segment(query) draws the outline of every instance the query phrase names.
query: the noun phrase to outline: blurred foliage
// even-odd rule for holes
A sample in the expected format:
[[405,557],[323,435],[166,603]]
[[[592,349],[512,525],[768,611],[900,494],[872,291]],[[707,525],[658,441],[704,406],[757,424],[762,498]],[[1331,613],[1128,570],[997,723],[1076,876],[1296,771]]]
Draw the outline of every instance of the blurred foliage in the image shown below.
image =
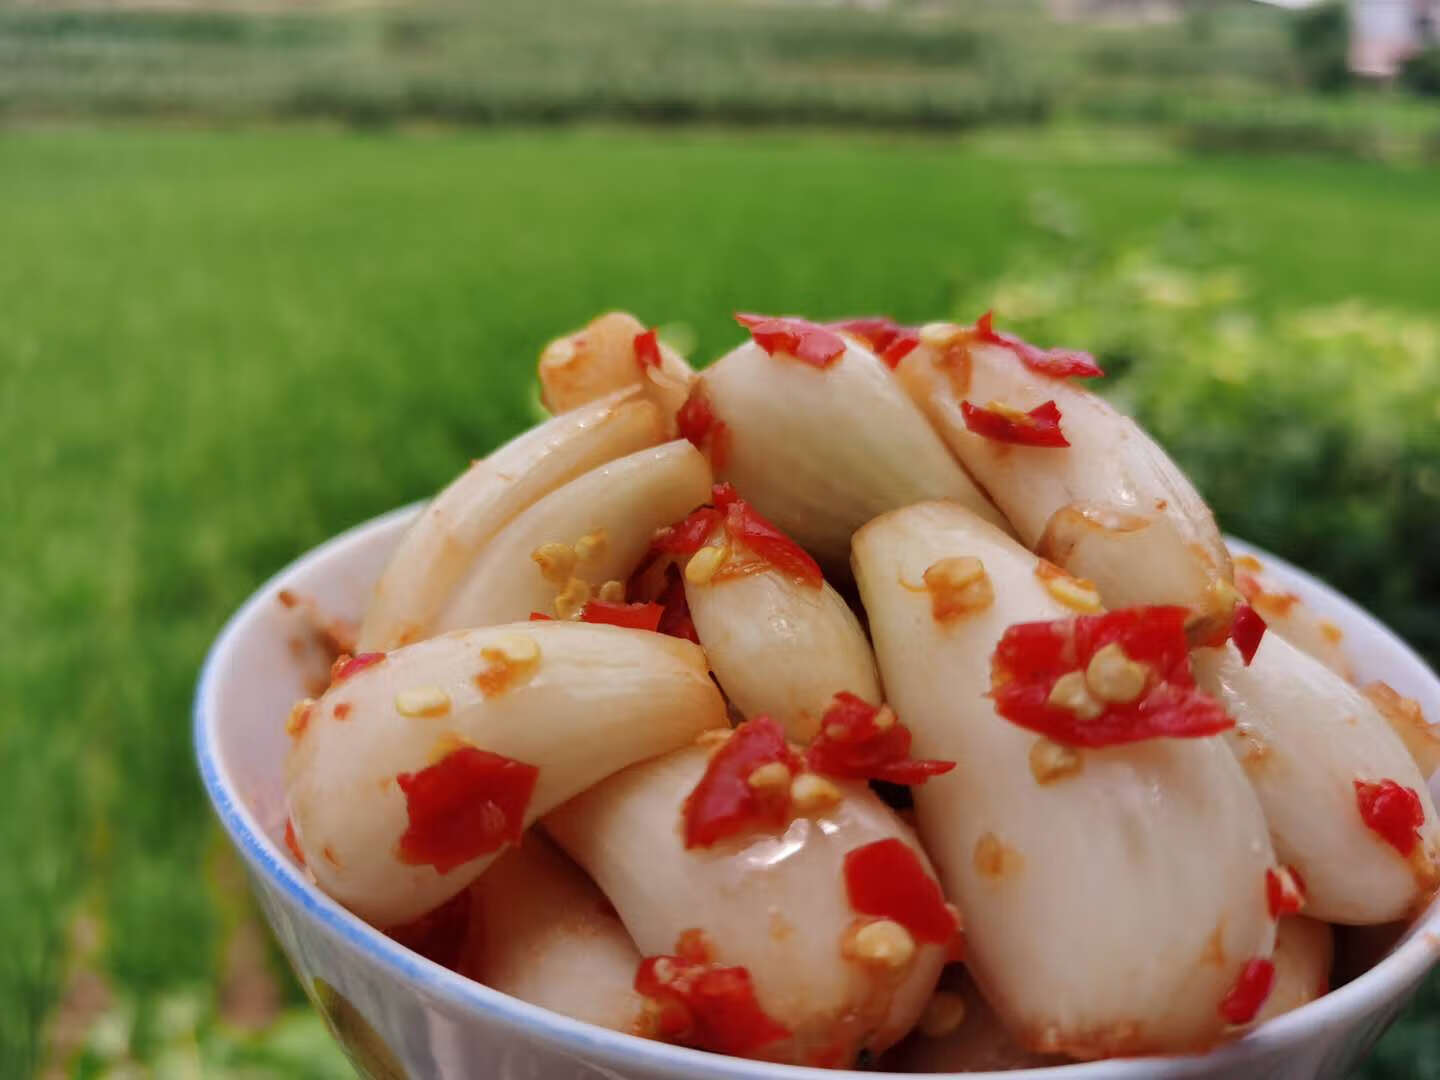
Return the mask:
[[1347,86],[1345,15],[1339,3],[1294,13],[1239,0],[1193,5],[1174,23],[1054,26],[1040,0],[897,2],[882,10],[846,5],[718,0],[489,0],[477,5],[436,2],[354,9],[234,10],[117,8],[70,10],[0,4],[0,116],[16,123],[79,117],[142,117],[186,122],[335,121],[369,129],[416,122],[473,125],[621,120],[651,123],[769,124],[955,130],[987,125],[1034,125],[1065,118],[1152,126],[1194,149],[1309,151],[1355,156],[1420,157],[1440,146],[1440,113],[1416,106],[1406,93],[1313,96]]
[[1417,94],[1433,97],[1440,97],[1440,45],[1433,45],[1419,52],[1407,61],[1401,70],[1400,83]]
[[1348,66],[1349,20],[1347,5],[1339,0],[1328,1],[1302,10],[1293,17],[1292,39],[1306,85],[1324,92],[1336,92],[1348,87],[1352,80]]

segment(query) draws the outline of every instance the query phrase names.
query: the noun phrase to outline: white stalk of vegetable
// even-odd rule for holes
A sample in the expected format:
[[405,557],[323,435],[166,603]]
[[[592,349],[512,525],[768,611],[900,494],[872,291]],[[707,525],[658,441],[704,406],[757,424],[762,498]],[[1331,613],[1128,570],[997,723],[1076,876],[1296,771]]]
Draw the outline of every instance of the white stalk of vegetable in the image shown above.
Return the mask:
[[594,883],[538,830],[529,831],[521,844],[502,855],[470,889],[470,920],[458,967],[461,974],[519,999],[586,1022],[620,1031],[635,1031],[643,1013],[643,999],[632,989],[640,954],[619,919]]
[[[1264,887],[1273,856],[1260,806],[1227,747],[1215,738],[1157,738],[1094,749],[1064,744],[1022,729],[998,715],[991,696],[992,654],[1010,625],[1100,611],[1094,591],[1041,562],[1003,533],[954,503],[925,503],[887,514],[856,533],[853,560],[889,702],[913,732],[915,754],[959,763],[914,792],[921,836],[967,921],[969,967],[1007,1026],[1027,1050],[1084,1058],[1202,1049],[1225,1037],[1229,1023],[1220,1010],[1253,959],[1269,956],[1274,934]],[[1156,676],[1120,649],[1057,681],[1048,703],[1072,718],[1101,715],[1109,702],[1135,701]],[[1176,652],[1183,659],[1185,642],[1175,621]]]
[[837,592],[821,576],[817,566],[806,576],[784,570],[745,547],[744,536],[735,536],[722,520],[700,550],[687,558],[684,576],[685,595],[695,628],[715,676],[731,702],[747,718],[765,713],[778,721],[791,739],[805,744],[815,736],[823,714],[837,693],[847,691],[869,702],[880,702],[881,693],[871,648],[857,618]]
[[688,799],[707,770],[708,749],[697,745],[630,768],[585,792],[543,820],[551,836],[587,871],[613,903],[642,954],[664,956],[684,951],[684,941],[703,941],[717,967],[746,969],[759,1009],[784,1032],[756,1046],[729,1048],[764,1059],[844,1067],[864,1048],[877,1053],[901,1037],[918,1019],[945,961],[946,945],[920,942],[895,921],[866,919],[850,905],[845,874],[846,854],[879,841],[895,841],[913,855],[912,864],[933,884],[927,858],[909,830],[862,782],[825,780],[812,774],[762,775],[790,788],[793,815],[787,823],[722,839],[710,847],[687,848],[681,821]]
[[1278,857],[1301,873],[1307,892],[1305,914],[1330,922],[1364,925],[1402,918],[1440,881],[1434,861],[1440,836],[1429,791],[1404,744],[1365,696],[1328,668],[1278,635],[1265,634],[1248,667],[1234,645],[1194,650],[1194,664],[1199,684],[1221,701],[1238,723],[1225,737],[1263,804]]
[[[1022,361],[1018,347],[987,340],[978,328],[933,323],[919,331],[920,344],[900,361],[895,373],[956,455],[1004,513],[1024,544],[1075,574],[1095,580],[1107,605],[1116,608],[1139,602],[1185,604],[1222,622],[1232,606],[1230,559],[1211,512],[1182,471],[1135,422],[1069,379],[1051,376]],[[988,421],[1021,433],[1037,428],[1032,412],[1048,404],[1058,410],[1058,430],[1069,446],[1020,445],[981,434]]]
[[553,419],[525,433],[476,462],[431,501],[404,536],[379,581],[357,637],[360,651],[386,650],[427,638],[436,617],[484,545],[509,521],[535,501],[578,476],[609,461],[662,442],[665,429],[659,409],[634,390],[625,390]]
[[501,529],[479,554],[433,624],[433,632],[527,619],[532,611],[563,618],[577,617],[587,600],[601,597],[610,581],[610,602],[623,601],[623,584],[642,559],[656,530],[683,517],[711,496],[711,472],[705,457],[687,441],[675,440],[601,465],[538,500]]
[[295,842],[324,891],[382,928],[408,922],[449,899],[471,882],[540,814],[630,764],[684,745],[701,731],[726,724],[725,704],[708,675],[702,651],[691,643],[650,632],[576,623],[546,621],[457,632],[384,654],[363,654],[338,667],[331,688],[316,701],[299,706],[289,727],[294,738],[287,765],[287,792]]
[[568,412],[615,391],[637,386],[661,408],[669,425],[685,400],[696,374],[680,354],[659,340],[657,335],[628,312],[611,312],[597,317],[583,329],[556,339],[544,347],[538,365],[542,402],[553,415]]
[[823,368],[778,351],[773,356],[753,341],[736,348],[703,372],[697,384],[717,423],[725,425],[724,452],[711,454],[717,475],[730,480],[757,509],[829,567],[845,570],[852,532],[879,513],[926,498],[953,498],[1000,525],[1004,520],[946,450],[916,407],[892,380],[886,367],[867,349],[834,336],[842,350]]
[[1290,916],[1279,921],[1273,957],[1275,968],[1274,983],[1270,994],[1253,1024],[1257,1025],[1307,1004],[1328,992],[1334,953],[1332,928],[1324,922],[1300,916]]

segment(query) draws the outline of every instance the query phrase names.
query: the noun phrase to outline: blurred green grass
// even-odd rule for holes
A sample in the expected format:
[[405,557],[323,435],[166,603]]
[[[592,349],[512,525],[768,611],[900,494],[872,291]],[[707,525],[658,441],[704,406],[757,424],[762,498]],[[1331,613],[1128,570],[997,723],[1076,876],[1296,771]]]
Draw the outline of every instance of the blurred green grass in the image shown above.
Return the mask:
[[[0,431],[4,431],[0,581],[0,699],[10,704],[0,734],[6,809],[0,823],[0,1076],[29,1076],[43,1056],[42,1026],[66,980],[77,914],[98,926],[92,965],[108,987],[112,1026],[74,1062],[76,1076],[174,1054],[177,1028],[193,1033],[211,1075],[326,1075],[334,1059],[298,1056],[287,1033],[256,1049],[220,1024],[230,933],[247,908],[201,797],[191,761],[187,709],[197,665],[228,611],[288,559],[344,527],[432,491],[466,462],[529,422],[529,375],[540,343],[605,308],[624,305],[650,321],[690,323],[706,361],[739,338],[728,313],[742,308],[836,315],[875,310],[918,321],[1005,297],[1042,332],[1080,334],[1126,374],[1119,384],[1200,477],[1229,523],[1260,523],[1263,541],[1329,573],[1391,618],[1434,609],[1437,492],[1421,490],[1408,550],[1385,549],[1392,566],[1357,565],[1341,523],[1326,537],[1298,520],[1325,498],[1303,446],[1307,504],[1284,502],[1288,473],[1266,467],[1270,448],[1310,428],[1325,403],[1296,397],[1294,413],[1241,413],[1265,429],[1204,431],[1245,393],[1207,404],[1207,364],[1230,356],[1224,326],[1283,327],[1293,312],[1359,300],[1382,326],[1396,310],[1423,336],[1440,324],[1432,255],[1440,246],[1437,174],[1353,161],[1196,157],[1141,145],[1112,153],[1082,132],[1064,145],[1019,136],[964,142],[786,132],[759,136],[571,130],[383,136],[304,132],[195,133],[112,130],[14,133],[0,139]],[[1135,251],[1207,289],[1206,265],[1219,264],[1253,286],[1188,308],[1182,321],[1154,319],[1169,291],[1133,282]],[[1434,1076],[1440,1041],[1424,1017],[1386,1040],[1375,1076]],[[1398,453],[1435,463],[1435,385],[1383,399],[1419,431]],[[1307,385],[1308,348],[1296,330],[1263,391]],[[1326,376],[1334,414],[1329,454],[1348,448],[1344,377]],[[1205,356],[1166,347],[1176,327],[1207,333]],[[1350,343],[1359,381],[1379,377],[1363,333]],[[1368,504],[1351,492],[1356,514],[1387,514],[1409,487]],[[1440,635],[1419,616],[1408,627],[1437,657]],[[1249,474],[1270,494],[1263,506],[1230,477]],[[1396,565],[1412,584],[1408,596],[1387,575]],[[1394,537],[1372,520],[1367,544]]]

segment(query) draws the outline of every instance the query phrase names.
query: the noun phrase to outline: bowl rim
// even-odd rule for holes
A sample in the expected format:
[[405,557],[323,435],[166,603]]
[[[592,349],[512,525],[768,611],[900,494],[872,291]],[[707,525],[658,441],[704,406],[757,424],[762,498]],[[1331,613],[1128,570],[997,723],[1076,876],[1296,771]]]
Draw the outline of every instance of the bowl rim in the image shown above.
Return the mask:
[[[309,882],[269,837],[232,786],[228,770],[215,751],[219,676],[243,628],[268,604],[285,579],[332,557],[371,534],[415,516],[423,504],[416,502],[356,524],[299,556],[265,581],[229,617],[208,650],[200,670],[192,707],[193,739],[199,773],[215,815],[252,872],[281,893],[322,931],[427,996],[462,1012],[482,1014],[494,1022],[580,1058],[704,1080],[834,1080],[838,1071],[734,1058],[653,1041],[579,1021],[484,986],[421,957],[369,925]],[[1102,1060],[996,1073],[930,1074],[940,1076],[1027,1080],[1139,1080],[1163,1073],[1170,1078],[1199,1075],[1245,1062],[1264,1052],[1308,1042],[1325,1030],[1352,1024],[1398,991],[1423,977],[1440,959],[1440,904],[1435,904],[1386,958],[1348,983],[1299,1008],[1275,1018],[1241,1038],[1204,1054]],[[1419,668],[1440,693],[1440,678],[1413,649],[1366,610],[1318,578],[1252,544],[1226,536],[1227,545],[1301,579],[1345,615],[1347,622],[1364,625]],[[901,1080],[915,1073],[865,1072],[866,1076]]]

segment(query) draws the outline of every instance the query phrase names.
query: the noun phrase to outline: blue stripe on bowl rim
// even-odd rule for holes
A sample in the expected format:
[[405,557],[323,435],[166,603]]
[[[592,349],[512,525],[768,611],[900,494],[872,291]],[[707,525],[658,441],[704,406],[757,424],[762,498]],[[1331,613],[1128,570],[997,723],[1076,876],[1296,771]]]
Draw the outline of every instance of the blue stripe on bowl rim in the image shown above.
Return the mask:
[[[253,872],[286,897],[302,916],[365,960],[458,1011],[477,1013],[529,1040],[547,1042],[560,1051],[605,1068],[634,1068],[697,1080],[835,1080],[837,1071],[732,1058],[643,1039],[575,1020],[490,989],[423,958],[379,932],[308,882],[276,847],[228,786],[213,751],[207,703],[237,629],[291,576],[364,533],[418,512],[420,503],[402,507],[356,525],[303,554],[260,586],[223,625],[201,667],[192,709],[193,737],[200,776],[218,819]],[[1296,1010],[1276,1018],[1244,1038],[1204,1055],[1117,1059],[1000,1073],[930,1074],[1001,1080],[1138,1080],[1155,1077],[1163,1062],[1166,1080],[1201,1076],[1263,1059],[1266,1053],[1324,1038],[1325,1031],[1356,1026],[1368,1012],[1381,1010],[1393,992],[1418,980],[1440,960],[1440,904],[1391,955],[1349,983]],[[1348,620],[1368,623],[1435,679],[1421,658],[1374,617],[1334,589],[1283,560],[1242,541],[1226,537],[1233,547],[1301,577],[1344,607]],[[902,1080],[918,1074],[870,1072],[864,1075]]]

